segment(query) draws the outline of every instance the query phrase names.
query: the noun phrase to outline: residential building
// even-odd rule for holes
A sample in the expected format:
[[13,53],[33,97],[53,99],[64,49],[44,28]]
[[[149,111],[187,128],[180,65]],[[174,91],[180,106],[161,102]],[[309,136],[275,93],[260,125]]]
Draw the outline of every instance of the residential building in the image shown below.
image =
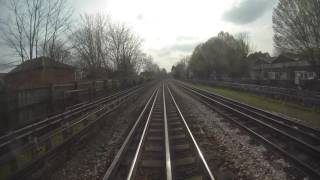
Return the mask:
[[59,62],[47,57],[39,57],[39,58],[28,60],[19,65],[8,73],[5,78],[6,87],[18,89],[25,88],[30,88],[34,87],[45,86],[51,84],[57,84],[75,81],[75,68],[69,65]]
[[303,85],[307,83],[307,81],[319,81],[318,76],[319,72],[316,71],[320,67],[316,67],[307,60],[299,56],[287,55],[284,54],[277,57],[268,59],[257,59],[251,69],[250,75],[252,80],[256,81],[262,84],[267,84],[289,86],[293,86],[291,87]]

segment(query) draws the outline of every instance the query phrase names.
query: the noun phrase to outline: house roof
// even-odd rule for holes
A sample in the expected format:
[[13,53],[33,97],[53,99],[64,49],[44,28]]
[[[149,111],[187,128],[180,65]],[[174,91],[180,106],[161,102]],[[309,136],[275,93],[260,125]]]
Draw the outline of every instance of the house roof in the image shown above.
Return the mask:
[[47,68],[62,69],[73,70],[74,68],[75,67],[59,62],[54,60],[54,59],[46,57],[39,57],[34,59],[28,60],[19,65],[8,73],[9,74],[13,74],[22,72],[29,71],[37,69]]
[[259,57],[256,62],[256,63],[261,64],[269,64],[270,63],[270,59],[272,58],[263,57]]
[[280,55],[271,62],[273,63],[280,63],[291,62],[295,61],[295,60],[285,55]]
[[5,77],[7,73],[0,73],[0,80],[4,79],[4,77]]

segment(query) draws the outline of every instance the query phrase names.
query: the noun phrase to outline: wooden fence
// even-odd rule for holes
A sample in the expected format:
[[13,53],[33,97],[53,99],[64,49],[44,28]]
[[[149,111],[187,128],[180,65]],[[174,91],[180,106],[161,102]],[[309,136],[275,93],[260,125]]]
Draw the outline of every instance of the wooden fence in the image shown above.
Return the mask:
[[0,133],[21,127],[38,121],[50,115],[61,112],[73,105],[83,102],[90,101],[98,97],[109,94],[120,89],[128,88],[142,83],[142,80],[99,80],[101,81],[96,81],[74,82],[66,84],[54,84],[49,86],[27,89],[9,90],[7,89],[0,93],[0,107],[3,112],[0,115]]

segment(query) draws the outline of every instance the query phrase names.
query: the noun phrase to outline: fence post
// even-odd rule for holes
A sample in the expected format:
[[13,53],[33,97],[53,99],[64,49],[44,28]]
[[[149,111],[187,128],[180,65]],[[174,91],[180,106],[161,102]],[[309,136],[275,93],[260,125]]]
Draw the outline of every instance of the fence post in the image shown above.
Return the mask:
[[[74,100],[72,97],[72,101],[75,101],[72,103],[77,102],[75,103],[81,102],[79,94],[79,91],[76,91],[74,96],[75,98]],[[78,81],[75,81],[74,84],[74,90],[78,90],[79,88],[79,86]]]
[[97,95],[97,90],[96,83],[97,85],[96,81],[94,81],[92,82],[93,92],[93,97],[94,99]]
[[66,99],[65,91],[63,91],[63,111],[67,110],[66,109],[66,100],[65,97]]
[[88,89],[89,101],[93,100],[92,99],[92,83],[89,83]]
[[103,87],[105,91],[107,89],[106,84],[106,80],[103,80]]
[[50,84],[50,85],[49,89],[50,87],[49,98],[48,96],[49,99],[50,113],[54,113],[55,112],[55,108],[54,101],[55,103],[54,94],[55,94],[54,89],[54,84]]
[[11,112],[14,119],[14,126],[13,128],[17,127],[20,125],[20,121],[19,117],[20,113],[19,103],[20,105],[19,100],[19,91],[17,90],[15,90],[14,97],[14,110],[15,111]]

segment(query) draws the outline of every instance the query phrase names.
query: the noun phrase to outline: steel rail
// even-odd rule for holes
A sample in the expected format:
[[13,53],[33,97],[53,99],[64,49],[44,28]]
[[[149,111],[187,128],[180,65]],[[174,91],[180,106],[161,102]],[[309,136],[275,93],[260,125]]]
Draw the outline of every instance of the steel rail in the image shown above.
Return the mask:
[[[241,127],[245,129],[247,131],[260,139],[264,142],[280,152],[281,153],[287,157],[292,161],[298,165],[303,169],[309,173],[314,177],[316,177],[320,178],[320,172],[319,172],[311,166],[300,160],[292,154],[276,144],[267,139],[260,134],[259,134],[243,124],[223,114],[223,116],[231,120]],[[214,102],[228,109],[233,110],[233,109],[211,98],[198,92],[191,89],[187,89],[190,91],[199,96],[204,98],[209,101]],[[293,139],[292,140],[302,145],[302,147],[308,147],[309,150],[311,150],[315,151],[313,155],[320,155],[315,152],[320,151],[314,147],[312,148],[314,149],[310,149],[310,146],[306,145],[306,143],[300,141],[293,137]],[[278,130],[270,126],[265,126],[280,133],[281,134],[290,138],[291,136]],[[240,113],[249,118],[251,118],[251,117],[245,114],[240,112]],[[206,104],[209,105],[210,107],[210,104]],[[237,110],[234,109],[236,112]]]
[[[92,102],[88,101],[85,103],[80,103],[81,105],[75,108],[69,109],[68,110],[58,114],[50,116],[51,117],[46,118],[42,121],[28,125],[19,129],[13,131],[8,133],[8,134],[3,135],[0,137],[0,141],[8,136],[11,136],[26,130],[27,129],[33,128],[38,125],[41,124],[48,123],[46,122],[51,121],[54,119],[59,118],[62,116],[64,116],[81,109],[87,107],[91,105],[94,105],[100,102],[103,102],[110,99],[126,93],[136,89],[140,87],[135,87],[118,92],[117,92],[109,96],[100,98]],[[73,106],[76,106],[80,104],[77,104]]]
[[148,116],[146,123],[143,130],[142,136],[140,140],[136,151],[131,165],[129,171],[127,178],[127,180],[133,180],[135,175],[138,164],[138,161],[142,152],[142,148],[145,141],[146,135],[147,135],[147,131],[149,126],[152,113],[158,96],[158,90],[157,92],[154,99],[149,113]]
[[168,90],[172,100],[184,125],[188,133],[188,134],[192,141],[194,146],[196,149],[197,153],[199,156],[202,164],[205,168],[211,180],[215,180],[215,178],[208,165],[197,143],[184,117],[171,92],[170,88],[167,87]]
[[166,107],[165,94],[165,90],[164,85],[163,83],[162,94],[163,100],[163,104],[164,112],[163,110],[164,118],[164,122],[165,140],[165,153],[166,161],[165,159],[166,165],[166,180],[172,180],[172,170],[171,165],[170,148],[169,135],[167,115]]
[[[201,92],[211,97],[219,100],[227,105],[231,107],[233,107],[246,114],[249,115],[254,118],[260,119],[261,123],[265,123],[279,130],[280,130],[289,135],[306,144],[312,151],[316,156],[320,157],[320,149],[317,148],[318,145],[320,145],[320,139],[313,132],[303,131],[299,128],[300,127],[295,125],[291,126],[286,123],[286,121],[284,121],[272,118],[260,113],[260,111],[256,111],[254,107],[250,108],[252,106],[248,106],[239,102],[231,100],[222,96],[214,94],[204,90],[202,91],[201,89],[195,88],[190,87],[190,88],[195,90],[196,91],[201,93]],[[274,116],[277,117],[279,116]]]
[[202,92],[208,93],[208,94],[216,96],[221,98],[222,99],[232,102],[250,109],[254,111],[258,112],[268,117],[269,118],[277,119],[278,121],[282,121],[293,126],[297,126],[295,127],[298,128],[303,132],[305,132],[307,131],[309,135],[311,135],[315,137],[319,137],[320,135],[320,129],[316,129],[312,127],[307,126],[300,123],[295,122],[287,118],[276,115],[262,109],[251,106],[240,102],[226,97],[220,95],[206,90],[194,87],[192,87],[184,82],[176,81],[177,82],[180,84],[182,84],[191,88],[196,89]]
[[[254,106],[252,110],[248,110],[245,108],[247,107],[251,107],[239,102],[236,102],[239,104],[235,105],[231,103],[233,100],[224,97],[219,95],[214,94],[204,90],[198,88],[194,88],[187,85],[182,87],[192,90],[199,93],[204,93],[213,98],[218,99],[223,102],[221,102],[214,100],[215,102],[222,106],[250,119],[252,119],[257,122],[267,127],[275,129],[278,132],[284,134],[284,135],[297,141],[303,145],[307,146],[313,152],[317,155],[320,156],[320,149],[319,149],[315,146],[305,141],[310,141],[311,140],[313,144],[316,143],[316,145],[320,145],[320,141],[319,137],[315,136],[315,134],[311,134],[307,132],[301,130],[295,127],[300,127],[296,125],[292,127],[283,123],[281,123],[275,119],[269,118],[256,112],[254,112]],[[300,138],[297,137],[287,133],[277,127],[274,127],[266,122],[262,121],[256,118],[262,118],[265,120],[269,121],[278,125],[287,130],[285,131],[290,131],[295,134],[299,132],[300,136]],[[241,110],[231,107],[232,105],[237,107]],[[241,109],[243,110],[244,108],[244,111],[249,111],[249,113],[247,112],[242,112]],[[244,107],[240,107],[242,106],[240,105],[246,106]],[[289,120],[288,120],[286,121],[293,122]],[[251,113],[251,115],[248,114]],[[228,99],[226,100],[223,99]]]
[[[95,105],[99,102],[105,101],[123,94],[130,91],[130,89],[129,90],[125,90],[120,92],[118,92],[109,96],[98,99],[92,102],[88,102],[84,104],[83,104],[79,107],[74,108],[52,116],[44,119],[43,121],[37,122],[26,126],[11,132],[0,137],[0,141],[2,141],[9,136],[13,136],[17,134],[32,128],[34,128],[39,125],[47,123],[54,120],[54,119],[61,118],[64,116],[69,115],[72,113],[77,111],[78,110],[82,110],[82,108],[85,108],[91,105]],[[134,89],[136,88],[132,88],[131,90]]]
[[[103,103],[101,102],[97,103],[99,104],[94,104],[94,105],[90,107],[86,107],[83,109],[82,110],[77,108],[79,111],[63,113],[66,117],[64,117],[56,119],[49,118],[44,121],[46,121],[45,123],[43,122],[37,123],[34,127],[33,125],[31,130],[26,129],[23,131],[18,133],[10,139],[0,145],[0,148],[2,148],[14,142],[24,138],[33,134],[37,136],[39,136],[42,134],[37,134],[35,133],[39,133],[43,130],[47,128],[58,128],[56,127],[52,127],[60,124],[57,124],[63,121],[71,121],[71,120],[65,120],[74,116],[77,115],[81,116],[84,112],[88,112],[95,109],[96,108]],[[104,104],[110,102],[116,98],[120,97],[122,95],[131,94],[129,93],[123,93],[113,97],[111,97],[106,100],[103,102]],[[136,91],[136,90],[132,92],[132,93]],[[66,114],[69,113],[71,114]],[[50,120],[52,121],[47,121]]]
[[210,81],[200,81],[200,83],[209,84],[213,84],[218,86],[236,88],[242,90],[247,90],[258,93],[264,93],[264,94],[273,96],[274,95],[279,95],[283,97],[285,99],[289,98],[299,102],[300,101],[304,102],[306,101],[310,101],[315,105],[320,105],[319,97],[320,97],[319,91],[312,91],[306,90],[300,91],[296,89],[290,88],[281,88],[272,86],[268,86],[249,84],[234,83],[228,82],[215,82],[211,83]]
[[104,97],[95,101],[81,106],[71,110],[66,111],[60,114],[49,117],[44,120],[27,126],[19,129],[8,134],[4,135],[0,137],[0,148],[2,148],[12,143],[13,142],[40,131],[47,127],[55,125],[60,122],[66,119],[84,112],[85,111],[89,111],[97,107],[102,104],[109,102],[122,95],[133,93],[139,90],[142,87],[135,87],[127,90],[122,91],[107,97]]
[[[183,85],[186,86],[198,91],[203,92],[210,96],[218,97],[220,100],[238,107],[244,110],[255,114],[279,125],[285,127],[290,128],[301,134],[306,135],[315,140],[320,141],[320,130],[310,127],[304,125],[290,120],[286,118],[279,116],[276,115],[266,111],[259,108],[254,107],[240,102],[220,95],[209,91],[194,87],[191,87],[185,84]],[[291,128],[294,127],[296,128]]]
[[[95,120],[91,120],[87,123],[85,125],[84,129],[71,136],[65,138],[64,142],[63,142],[57,146],[52,148],[49,148],[47,152],[44,154],[37,156],[30,161],[27,165],[15,171],[10,177],[12,179],[20,179],[26,175],[24,174],[29,172],[27,171],[34,171],[30,169],[34,168],[34,164],[41,162],[46,158],[53,155],[57,152],[59,152],[65,148],[66,144],[70,143],[71,142],[78,137],[79,137],[89,129],[92,127],[99,121],[108,114],[112,112],[117,109],[117,106],[119,106],[125,102],[124,99],[126,99],[132,95],[130,94],[125,94],[127,95],[121,97],[119,101],[115,103],[115,105],[110,108],[106,105],[96,110],[90,114],[87,114],[78,121],[77,122],[73,122],[69,126],[60,128],[52,132],[50,132],[46,134],[39,139],[38,143],[42,144],[44,143],[52,137],[58,134],[62,134],[65,130],[70,129],[85,121],[86,121],[86,119],[90,118],[91,114],[96,114],[96,116]],[[6,155],[10,154],[14,156],[11,156],[11,157],[15,158],[15,156],[19,156],[18,154],[22,152],[21,149],[28,148],[33,148],[29,146],[31,144],[25,144],[24,146],[19,149],[15,149],[7,154]],[[0,157],[3,158],[8,159],[5,157]],[[10,164],[13,164],[11,160]]]
[[231,112],[235,112],[242,116],[252,120],[267,128],[269,128],[286,137],[305,147],[307,147],[310,151],[311,152],[318,156],[320,156],[320,149],[316,148],[316,147],[305,142],[285,132],[284,132],[280,129],[272,126],[254,117],[240,111],[227,105],[220,102],[207,96],[200,93],[191,89],[188,90],[191,91],[205,98],[206,98],[212,102],[213,102],[231,111]]
[[[159,175],[153,178],[160,179],[165,179],[170,180],[191,177],[200,177],[214,180],[214,177],[208,166],[196,141],[193,137],[189,128],[182,119],[183,117],[179,108],[177,109],[172,99],[169,94],[169,88],[163,83],[161,87],[154,93],[153,97],[149,99],[149,103],[145,106],[144,111],[140,116],[119,150],[105,174],[102,180],[121,179],[126,179],[128,180],[153,177],[154,173]],[[193,169],[190,171],[190,166]]]
[[103,180],[112,180],[113,176],[113,174],[118,167],[120,162],[122,159],[123,155],[127,149],[128,147],[128,145],[132,139],[133,135],[137,129],[138,126],[141,122],[141,120],[143,116],[146,112],[147,108],[148,108],[151,101],[158,92],[158,89],[155,89],[145,105],[143,109],[139,115],[133,126],[130,131],[121,147],[117,153],[111,164],[107,170],[103,178]]

